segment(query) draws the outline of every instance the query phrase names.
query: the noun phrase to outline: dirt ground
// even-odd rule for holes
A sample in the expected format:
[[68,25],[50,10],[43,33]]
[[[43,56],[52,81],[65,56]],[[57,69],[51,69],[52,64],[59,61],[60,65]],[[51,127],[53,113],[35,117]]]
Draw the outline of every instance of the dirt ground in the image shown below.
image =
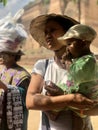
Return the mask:
[[[29,115],[28,126],[28,130],[38,130],[39,118],[39,111],[35,111],[31,110],[33,111],[29,111]],[[96,117],[91,117],[91,118],[93,125],[94,130],[98,130],[98,116],[94,116]]]
[[41,112],[37,111],[32,111],[34,110],[30,111],[29,112],[28,126],[28,130],[38,130],[39,120],[39,113]]

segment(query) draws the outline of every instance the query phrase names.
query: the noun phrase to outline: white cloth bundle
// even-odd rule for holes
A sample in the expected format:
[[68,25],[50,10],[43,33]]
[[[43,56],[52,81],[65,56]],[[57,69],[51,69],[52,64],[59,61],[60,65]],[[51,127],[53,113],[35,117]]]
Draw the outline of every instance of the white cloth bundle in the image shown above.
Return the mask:
[[22,9],[18,11],[14,16],[14,17],[9,14],[4,18],[0,20],[0,52],[4,51],[4,52],[8,51],[6,52],[13,52],[15,53],[22,49],[23,44],[27,37],[27,34],[25,30],[24,31],[24,26],[22,24],[18,23],[18,21],[23,14],[24,12],[24,10]]

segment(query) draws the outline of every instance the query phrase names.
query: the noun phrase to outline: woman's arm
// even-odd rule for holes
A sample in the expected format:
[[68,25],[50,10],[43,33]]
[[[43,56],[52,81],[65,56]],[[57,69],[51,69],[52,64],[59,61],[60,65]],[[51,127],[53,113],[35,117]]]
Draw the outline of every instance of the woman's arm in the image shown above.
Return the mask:
[[7,87],[0,79],[0,89],[4,89],[2,90],[7,91]]
[[92,107],[94,103],[94,101],[93,101],[89,99],[88,99],[80,94],[70,94],[58,96],[50,96],[42,95],[41,93],[43,84],[44,80],[43,82],[43,78],[42,76],[37,74],[33,74],[31,80],[31,81],[28,88],[27,92],[26,101],[26,105],[28,109],[42,110],[46,111],[47,110],[51,110],[59,108],[64,108],[66,106],[72,106],[77,107],[81,109],[88,108]]
[[98,105],[95,106],[95,107],[89,110],[85,110],[84,113],[85,115],[92,116],[98,116]]

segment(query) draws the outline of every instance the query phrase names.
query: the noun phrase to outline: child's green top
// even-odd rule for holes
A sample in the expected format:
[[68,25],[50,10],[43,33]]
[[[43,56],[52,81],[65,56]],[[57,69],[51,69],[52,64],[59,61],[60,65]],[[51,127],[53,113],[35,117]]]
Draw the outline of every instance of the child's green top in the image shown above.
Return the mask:
[[89,98],[94,99],[98,98],[98,87],[96,87],[94,86],[98,84],[98,79],[97,64],[95,58],[93,54],[89,54],[91,55],[86,55],[82,57],[78,58],[72,60],[72,63],[69,70],[68,79],[66,83],[64,84],[59,84],[60,87],[64,90],[66,94],[68,93],[72,93],[77,92],[81,93]]

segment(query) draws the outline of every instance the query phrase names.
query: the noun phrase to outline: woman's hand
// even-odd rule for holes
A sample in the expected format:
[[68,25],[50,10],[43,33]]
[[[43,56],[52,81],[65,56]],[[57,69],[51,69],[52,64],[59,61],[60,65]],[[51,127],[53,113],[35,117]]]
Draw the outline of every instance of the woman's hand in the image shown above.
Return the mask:
[[[46,81],[44,87],[46,90],[46,95],[48,96],[52,96],[63,95],[64,93],[62,89],[61,89],[56,85],[52,82],[50,81]],[[51,111],[44,111],[48,117],[49,119],[54,121],[58,118],[59,114],[59,112]]]
[[[70,94],[70,97],[69,94],[65,95],[65,97],[66,95],[69,99],[69,104],[68,102],[69,106],[74,107],[78,109],[87,109],[85,110],[93,108],[96,104],[98,102],[89,99],[81,94],[79,93],[73,93],[75,94]],[[50,81],[46,82],[45,83],[45,88],[47,91],[46,90],[46,95],[51,96],[53,96],[64,95],[64,93],[62,89],[61,89],[56,85]]]
[[81,94],[77,93],[76,94],[75,92],[74,97],[70,103],[69,104],[70,106],[75,107],[81,110],[81,109],[84,110],[92,109],[97,103],[97,102],[89,99]]

